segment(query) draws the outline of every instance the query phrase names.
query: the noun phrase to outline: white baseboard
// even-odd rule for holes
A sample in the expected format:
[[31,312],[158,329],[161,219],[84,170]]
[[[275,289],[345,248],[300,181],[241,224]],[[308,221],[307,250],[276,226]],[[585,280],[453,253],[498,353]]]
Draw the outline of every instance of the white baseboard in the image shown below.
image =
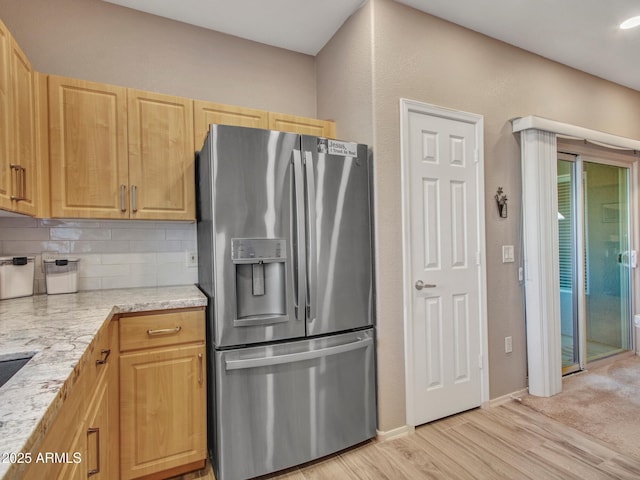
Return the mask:
[[387,431],[383,431],[377,430],[377,434],[376,439],[381,442],[382,442],[403,436],[407,435],[415,431],[415,426],[405,425],[404,426],[394,429]]
[[482,408],[489,408],[496,407],[514,400],[518,400],[521,397],[528,394],[528,388],[520,390],[495,398],[483,403]]

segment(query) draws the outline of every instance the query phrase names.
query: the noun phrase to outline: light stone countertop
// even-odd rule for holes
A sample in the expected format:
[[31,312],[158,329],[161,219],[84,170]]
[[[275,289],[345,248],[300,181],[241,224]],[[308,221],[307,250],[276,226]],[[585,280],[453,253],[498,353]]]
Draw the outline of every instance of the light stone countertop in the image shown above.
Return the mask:
[[59,295],[41,295],[0,301],[0,361],[23,357],[25,353],[34,354],[33,358],[0,389],[0,478],[5,478],[12,467],[5,454],[27,451],[39,440],[43,425],[49,423],[61,405],[59,399],[68,395],[67,389],[72,388],[73,371],[100,329],[114,314],[206,306],[207,298],[194,286],[178,286],[92,291]]

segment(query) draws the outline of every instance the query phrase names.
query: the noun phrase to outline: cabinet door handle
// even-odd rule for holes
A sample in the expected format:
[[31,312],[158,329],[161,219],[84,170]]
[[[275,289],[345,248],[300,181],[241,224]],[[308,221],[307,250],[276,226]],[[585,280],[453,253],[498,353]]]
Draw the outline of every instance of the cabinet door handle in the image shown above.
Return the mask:
[[15,177],[16,178],[15,185],[15,190],[12,185],[12,191],[16,190],[17,194],[15,195],[11,195],[11,200],[20,201],[25,199],[24,193],[25,187],[24,173],[25,169],[21,166],[16,164],[10,164],[10,168],[16,172]]
[[20,167],[21,171],[21,200],[26,200],[27,198],[26,193],[26,168],[24,167]]
[[97,360],[96,361],[96,365],[99,365],[106,364],[108,358],[110,354],[111,349],[106,349],[108,350],[101,350],[101,352],[102,358]]
[[[18,185],[18,166],[14,164],[10,164],[10,169],[11,173],[10,177],[11,181],[11,189],[12,195],[11,195],[10,199],[13,201],[18,199],[19,195],[15,195],[12,193],[15,193]],[[13,180],[14,176],[13,173],[15,170],[15,184]]]
[[132,185],[131,189],[132,201],[132,212],[137,212],[137,187],[136,185]]
[[203,383],[203,354],[201,353],[198,354],[199,368],[199,384],[202,385]]
[[120,187],[121,207],[121,212],[126,212],[126,204],[125,199],[126,191],[126,187],[123,183]]
[[147,330],[147,334],[150,336],[162,335],[173,334],[177,333],[181,331],[181,326],[177,326],[174,328],[161,329],[153,330],[151,329]]
[[100,473],[100,428],[87,428],[87,446],[89,441],[89,436],[92,434],[96,434],[96,469],[89,469],[87,473],[87,478],[94,475]]

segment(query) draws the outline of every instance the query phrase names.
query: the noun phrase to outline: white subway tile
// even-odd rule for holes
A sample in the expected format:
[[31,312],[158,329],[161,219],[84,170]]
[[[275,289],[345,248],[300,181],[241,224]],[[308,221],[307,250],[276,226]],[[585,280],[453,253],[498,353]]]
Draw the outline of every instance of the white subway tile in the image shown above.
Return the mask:
[[101,264],[97,265],[83,265],[79,266],[79,277],[101,277],[103,278],[117,276],[124,276],[129,274],[130,270],[129,265],[104,265]]
[[27,255],[34,255],[44,251],[48,251],[62,253],[69,253],[70,247],[69,242],[65,241],[44,241],[40,242],[36,241],[4,241],[3,244],[4,255],[20,254]]
[[197,283],[197,269],[188,268],[182,263],[180,264],[170,264],[158,265],[158,285],[187,285]]
[[195,230],[196,226],[196,222],[194,221],[189,222],[185,221],[168,221],[166,222],[159,222],[159,224],[162,228],[169,229],[187,229],[192,228]]
[[54,227],[50,229],[50,238],[53,240],[111,240],[111,230],[94,228],[76,228],[78,227],[70,228]]
[[44,227],[72,228],[79,228],[84,229],[99,228],[101,223],[93,220],[71,219],[73,220],[57,219],[43,219],[38,222],[39,226]]
[[107,277],[102,279],[102,288],[106,289],[123,288],[146,287],[151,287],[157,285],[156,277],[154,275],[146,277],[141,277],[133,278],[129,276],[115,277]]
[[34,228],[38,226],[37,220],[29,217],[2,217],[0,220],[0,228]]
[[61,255],[62,258],[77,258],[80,262],[79,264],[89,265],[102,264],[102,254],[93,254],[89,253],[85,254],[75,254],[70,255]]
[[166,240],[196,241],[196,232],[195,227],[191,229],[166,229]]
[[102,264],[142,264],[147,263],[156,264],[156,253],[114,253],[112,254],[102,254]]
[[112,240],[110,241],[106,240],[104,241],[73,241],[69,242],[71,251],[73,253],[125,253],[130,251],[130,241],[116,241]]
[[111,221],[48,219],[38,221],[30,218],[0,218],[0,252],[4,255],[36,255],[35,281],[34,286],[36,293],[45,293],[45,276],[42,267],[41,252],[53,252],[58,258],[79,257],[79,290],[87,290],[164,285],[187,285],[197,283],[197,269],[186,267],[186,252],[196,250],[196,223],[179,222]]
[[155,276],[157,273],[157,265],[149,263],[144,263],[140,264],[133,264],[129,265],[130,275],[133,277],[140,277]]
[[84,277],[78,277],[78,290],[97,290],[102,289],[102,278]]
[[36,241],[46,241],[50,239],[48,229],[30,228],[18,227],[20,228],[0,228],[0,240]]
[[195,240],[191,241],[183,241],[181,242],[181,246],[182,250],[187,251],[197,251],[197,242],[198,241]]
[[112,229],[112,240],[148,241],[165,241],[165,231],[161,229],[151,229],[131,228],[129,229]]
[[178,252],[161,252],[156,254],[157,258],[157,262],[160,266],[160,264],[167,264],[174,263],[172,264],[181,263],[186,264],[186,254],[183,250]]
[[119,229],[163,229],[162,222],[147,221],[133,220],[114,220],[110,221],[100,221],[102,228]]
[[177,252],[182,250],[181,241],[131,241],[131,252]]

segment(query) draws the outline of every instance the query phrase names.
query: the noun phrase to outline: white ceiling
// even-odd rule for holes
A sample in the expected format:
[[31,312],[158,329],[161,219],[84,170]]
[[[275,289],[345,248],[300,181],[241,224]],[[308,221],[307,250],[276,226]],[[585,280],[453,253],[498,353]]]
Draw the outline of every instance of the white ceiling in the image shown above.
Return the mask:
[[[640,28],[623,31],[618,28],[620,23],[631,16],[640,15],[640,2],[636,0],[396,0],[402,3],[578,69],[635,89],[640,91]],[[107,0],[113,3],[271,45],[311,55],[316,55],[350,15],[364,4],[365,0]]]

